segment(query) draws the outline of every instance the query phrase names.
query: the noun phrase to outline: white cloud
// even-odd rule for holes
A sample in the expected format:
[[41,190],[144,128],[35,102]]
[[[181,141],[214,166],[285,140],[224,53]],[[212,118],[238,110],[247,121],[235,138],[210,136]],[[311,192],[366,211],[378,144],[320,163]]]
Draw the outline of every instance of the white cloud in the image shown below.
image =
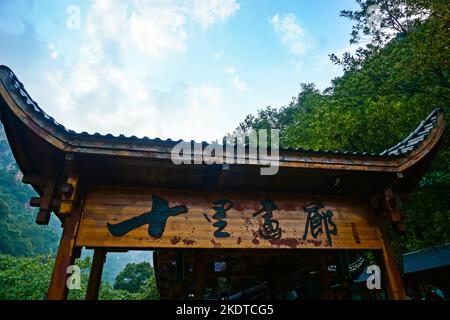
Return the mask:
[[204,140],[211,141],[220,138],[225,134],[218,124],[224,120],[220,106],[222,102],[222,90],[217,87],[209,85],[200,85],[198,86],[190,86],[181,92],[175,92],[179,95],[175,103],[178,105],[171,108],[159,108],[157,118],[160,119],[168,119],[165,121],[159,121],[161,135],[165,137],[170,137],[173,139],[185,138],[200,141]]
[[235,68],[231,66],[226,66],[224,70],[226,74],[231,75],[235,74]]
[[[82,131],[155,137],[193,139],[197,140],[219,138],[224,134],[221,114],[222,92],[221,88],[204,83],[170,88],[168,93],[163,93],[157,77],[151,73],[160,60],[184,52],[187,48],[188,33],[192,31],[189,26],[200,24],[205,29],[216,23],[221,23],[234,14],[240,7],[235,1],[157,1],[135,0],[126,1],[94,0],[86,15],[86,27],[77,54],[66,55],[59,51],[55,55],[63,57],[54,68],[43,73],[39,91],[47,93],[35,97],[44,105],[55,106],[48,112],[66,126],[77,131]],[[236,74],[235,87],[243,89],[245,85]],[[53,55],[57,48],[48,46]]]
[[51,59],[56,60],[58,59],[59,54],[55,47],[56,46],[52,43],[49,43],[48,48],[50,52],[50,55]]
[[192,12],[190,13],[194,18],[198,19],[203,28],[205,29],[214,24],[225,21],[226,19],[235,14],[236,11],[240,9],[240,4],[233,0],[192,0],[192,8],[187,9]]
[[212,106],[216,106],[220,99],[220,89],[215,87],[207,86],[202,86],[198,87],[192,87],[188,88],[186,92],[191,102],[191,106],[200,111],[204,104]]
[[185,41],[187,37],[187,33],[184,28],[185,24],[185,17],[171,7],[144,7],[137,6],[138,11],[131,16],[130,22],[129,35],[131,40],[140,51],[157,56],[161,56],[164,52],[169,51],[181,52],[186,50]]
[[78,131],[99,132],[103,134],[111,133],[116,135],[120,134],[177,139],[211,140],[219,138],[224,134],[223,129],[218,124],[222,122],[221,110],[222,92],[220,88],[210,85],[186,86],[172,88],[163,96],[159,95],[146,84],[140,77],[136,77],[125,70],[113,67],[93,66],[95,74],[87,66],[83,69],[79,68],[80,73],[46,72],[44,78],[46,85],[50,86],[53,96],[46,95],[40,104],[45,104],[49,99],[54,104],[58,104],[58,109],[51,113],[57,120],[65,124],[70,121],[69,128]]
[[141,1],[137,0],[126,2],[119,2],[111,0],[95,0],[88,15],[87,28],[88,34],[102,42],[111,41],[116,44],[123,50],[137,50],[141,53],[151,57],[162,57],[171,52],[180,52],[185,50],[185,41],[187,37],[187,33],[185,29],[185,17],[179,7],[168,3],[159,3],[151,4],[147,1]]
[[87,31],[89,35],[104,40],[113,41],[125,50],[137,49],[142,53],[152,57],[162,57],[171,52],[181,52],[186,50],[186,40],[188,36],[187,25],[191,23],[198,23],[205,29],[215,24],[223,22],[233,15],[241,6],[234,0],[200,0],[166,1],[135,0],[125,1],[103,0],[94,0],[87,19]]
[[274,15],[270,20],[272,26],[274,31],[278,37],[282,45],[288,48],[292,53],[296,55],[300,55],[304,53],[309,44],[304,30],[300,25],[296,17],[293,13],[289,13],[280,16],[279,14]]
[[231,84],[233,85],[233,87],[242,92],[247,90],[247,86],[245,82],[246,81],[243,81],[237,73],[234,67],[230,66],[229,66],[224,69],[224,72],[229,76]]

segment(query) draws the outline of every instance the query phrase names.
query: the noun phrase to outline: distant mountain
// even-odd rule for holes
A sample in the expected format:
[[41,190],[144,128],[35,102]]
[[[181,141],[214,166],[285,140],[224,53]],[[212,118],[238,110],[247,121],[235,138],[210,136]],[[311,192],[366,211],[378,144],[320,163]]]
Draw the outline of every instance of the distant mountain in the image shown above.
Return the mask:
[[15,161],[8,143],[6,135],[4,131],[3,125],[0,122],[0,169],[12,170],[14,167]]
[[35,224],[36,209],[31,208],[28,204],[30,198],[37,195],[31,187],[21,183],[21,173],[18,168],[5,135],[2,125],[0,123],[0,253],[23,256],[29,256],[39,254],[54,254],[57,247],[59,237],[61,233],[58,222],[53,218],[49,226],[39,226]]

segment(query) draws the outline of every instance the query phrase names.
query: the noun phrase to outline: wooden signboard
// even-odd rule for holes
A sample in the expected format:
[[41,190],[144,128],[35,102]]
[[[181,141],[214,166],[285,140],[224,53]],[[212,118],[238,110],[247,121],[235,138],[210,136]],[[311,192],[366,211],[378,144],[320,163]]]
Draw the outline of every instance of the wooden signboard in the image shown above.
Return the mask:
[[202,193],[183,191],[177,192],[164,190],[140,189],[94,188],[88,193],[84,206],[80,225],[75,245],[82,247],[150,248],[294,248],[377,249],[381,248],[375,220],[366,202],[361,200],[337,197],[272,196],[267,194],[246,194]]

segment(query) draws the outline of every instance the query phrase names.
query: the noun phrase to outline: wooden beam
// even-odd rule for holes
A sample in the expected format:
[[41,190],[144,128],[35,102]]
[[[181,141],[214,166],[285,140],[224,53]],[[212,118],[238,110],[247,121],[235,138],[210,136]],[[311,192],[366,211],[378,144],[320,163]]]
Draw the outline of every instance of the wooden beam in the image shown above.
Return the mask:
[[27,184],[37,185],[42,186],[40,185],[45,185],[49,182],[50,178],[34,174],[24,174],[24,175],[22,178],[22,183]]
[[400,272],[397,265],[396,261],[395,256],[391,247],[389,238],[388,233],[386,229],[385,222],[385,218],[381,215],[378,219],[378,223],[379,229],[382,248],[382,255],[384,270],[386,274],[386,281],[388,293],[390,299],[395,300],[405,300],[406,296]]
[[86,300],[96,300],[98,299],[101,283],[103,268],[106,258],[107,251],[104,249],[95,249],[92,263],[90,273],[89,279],[86,296]]
[[[29,203],[30,207],[38,207],[38,209],[41,205],[41,199],[43,198],[37,197],[31,197]],[[60,199],[53,198],[50,205],[52,209],[56,210],[60,205],[61,201]]]
[[194,296],[195,300],[203,300],[204,298],[205,276],[205,253],[204,249],[199,249],[194,251]]
[[405,216],[401,211],[399,207],[397,197],[391,188],[387,188],[384,192],[383,203],[384,201],[384,209],[388,219],[391,223],[395,226],[396,230],[401,232],[405,230],[404,218]]

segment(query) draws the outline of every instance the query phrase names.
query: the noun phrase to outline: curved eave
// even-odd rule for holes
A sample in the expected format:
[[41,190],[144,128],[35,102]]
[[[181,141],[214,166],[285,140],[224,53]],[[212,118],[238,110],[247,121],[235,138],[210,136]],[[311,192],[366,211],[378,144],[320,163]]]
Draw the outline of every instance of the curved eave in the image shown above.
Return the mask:
[[[171,150],[179,141],[119,136],[79,133],[67,129],[45,113],[32,99],[26,91],[21,83],[9,68],[0,65],[0,94],[3,101],[2,105],[7,107],[9,112],[35,134],[60,151],[65,152],[122,157],[171,161]],[[387,172],[404,172],[433,152],[440,142],[445,126],[441,110],[435,110],[420,126],[404,140],[395,146],[386,150],[380,154],[356,153],[350,153],[334,151],[322,151],[285,149],[280,151],[280,167],[303,168],[334,170],[372,171]],[[26,159],[17,155],[21,146],[16,146],[17,142],[7,133],[19,166],[25,166]],[[5,123],[6,132],[14,124]],[[198,154],[192,153],[192,157],[198,157]],[[207,145],[203,141],[201,145]],[[264,165],[258,162],[258,166]]]

